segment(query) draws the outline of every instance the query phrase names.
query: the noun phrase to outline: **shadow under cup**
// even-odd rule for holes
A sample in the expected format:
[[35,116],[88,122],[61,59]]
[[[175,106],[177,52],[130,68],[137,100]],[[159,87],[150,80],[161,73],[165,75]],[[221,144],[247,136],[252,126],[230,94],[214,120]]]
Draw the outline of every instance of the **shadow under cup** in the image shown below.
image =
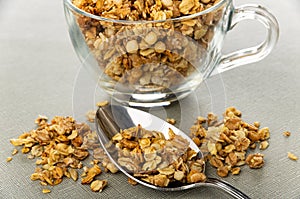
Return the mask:
[[128,104],[132,106],[142,106],[146,107],[166,105],[185,97],[198,87],[201,82],[209,76],[220,61],[221,57],[221,50],[225,34],[230,29],[230,25],[232,15],[235,10],[232,5],[232,1],[215,1],[214,5],[194,14],[173,19],[156,21],[130,21],[109,19],[90,14],[79,9],[72,4],[71,0],[65,0],[65,13],[69,28],[70,35],[74,48],[82,63],[97,80],[100,86],[115,99],[120,102]]

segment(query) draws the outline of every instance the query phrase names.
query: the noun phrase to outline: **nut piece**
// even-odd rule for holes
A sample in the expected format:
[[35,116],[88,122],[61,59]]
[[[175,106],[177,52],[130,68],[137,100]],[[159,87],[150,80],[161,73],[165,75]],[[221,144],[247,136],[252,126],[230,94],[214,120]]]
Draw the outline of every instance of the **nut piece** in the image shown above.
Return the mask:
[[241,169],[240,167],[235,167],[231,169],[231,171],[232,175],[238,175],[240,173]]
[[152,31],[146,35],[144,39],[146,43],[149,43],[147,44],[151,45],[155,44],[157,40],[157,36],[156,33],[155,33]]
[[102,192],[102,191],[107,185],[107,180],[96,180],[92,182],[90,186],[92,191],[97,192]]
[[298,157],[292,153],[290,152],[288,152],[288,158],[295,161],[298,160]]
[[136,40],[132,40],[128,42],[127,41],[126,47],[126,51],[129,53],[136,53],[137,52],[139,47],[138,48],[138,44]]
[[220,166],[222,167],[218,167],[217,170],[217,174],[221,177],[227,177],[229,172],[228,168],[225,166]]
[[247,158],[246,159],[246,164],[248,164],[250,168],[257,169],[257,168],[261,168],[264,164],[264,158],[263,160],[264,155],[259,153],[254,153],[256,154],[249,154]]
[[290,133],[292,132],[287,131],[283,132],[283,135],[287,137],[288,137],[292,134]]
[[52,191],[48,189],[44,189],[43,188],[42,193],[47,194],[45,193],[50,193]]
[[267,148],[269,145],[268,141],[262,141],[260,144],[259,149],[263,150]]
[[72,169],[69,170],[70,176],[74,181],[77,181],[78,177],[78,172],[74,169],[70,168]]
[[12,159],[12,157],[7,157],[6,162],[10,162]]

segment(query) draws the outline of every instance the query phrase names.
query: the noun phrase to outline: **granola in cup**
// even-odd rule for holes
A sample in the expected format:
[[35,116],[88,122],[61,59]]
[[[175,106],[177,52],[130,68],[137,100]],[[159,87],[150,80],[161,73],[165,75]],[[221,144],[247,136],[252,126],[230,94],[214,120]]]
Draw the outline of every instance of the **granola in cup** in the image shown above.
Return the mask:
[[[65,12],[70,34],[75,50],[83,63],[99,81],[99,85],[115,99],[133,106],[148,106],[167,105],[188,95],[206,78],[216,69],[221,72],[243,64],[258,61],[268,55],[276,43],[278,35],[278,25],[276,19],[265,9],[259,6],[247,5],[235,8],[231,0],[148,0],[144,1],[140,0],[131,1],[127,0],[64,0]],[[263,43],[250,49],[246,49],[227,55],[222,55],[221,51],[224,38],[226,34],[235,24],[244,19],[254,19],[264,24],[267,30],[267,38]]]

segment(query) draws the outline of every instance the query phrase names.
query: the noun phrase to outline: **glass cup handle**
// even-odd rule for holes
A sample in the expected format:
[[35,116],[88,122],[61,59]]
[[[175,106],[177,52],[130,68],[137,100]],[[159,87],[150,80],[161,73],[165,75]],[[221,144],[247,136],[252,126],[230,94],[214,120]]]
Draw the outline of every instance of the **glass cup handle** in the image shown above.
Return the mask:
[[231,24],[228,30],[231,30],[235,25],[241,21],[248,19],[256,20],[263,24],[267,31],[266,39],[260,44],[256,46],[236,51],[226,55],[223,55],[221,58],[219,67],[217,68],[220,73],[236,67],[242,65],[251,63],[256,62],[263,59],[269,54],[276,44],[279,36],[279,26],[277,21],[275,17],[268,11],[264,8],[258,5],[252,5],[246,4],[235,8],[233,14]]

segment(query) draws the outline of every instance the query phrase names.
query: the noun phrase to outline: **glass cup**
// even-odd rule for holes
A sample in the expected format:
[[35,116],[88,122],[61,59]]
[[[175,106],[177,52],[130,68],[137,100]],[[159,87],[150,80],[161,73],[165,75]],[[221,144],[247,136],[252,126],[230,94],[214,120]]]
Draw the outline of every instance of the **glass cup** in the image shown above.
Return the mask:
[[[212,75],[216,70],[218,73],[246,64],[259,61],[268,55],[276,44],[279,33],[278,23],[275,17],[264,8],[258,5],[244,5],[234,8],[232,0],[211,0],[212,4],[201,11],[184,16],[165,20],[163,14],[159,15],[155,21],[141,21],[117,20],[98,16],[84,11],[72,4],[72,0],[64,0],[64,6],[66,18],[69,28],[69,32],[74,48],[82,63],[97,80],[100,87],[112,96],[117,101],[133,106],[141,106],[146,107],[168,105],[172,102],[183,98],[195,90],[203,80]],[[250,48],[244,49],[225,55],[221,53],[223,42],[227,32],[233,28],[237,23],[247,19],[256,20],[263,24],[267,31],[265,40],[260,44]]]

